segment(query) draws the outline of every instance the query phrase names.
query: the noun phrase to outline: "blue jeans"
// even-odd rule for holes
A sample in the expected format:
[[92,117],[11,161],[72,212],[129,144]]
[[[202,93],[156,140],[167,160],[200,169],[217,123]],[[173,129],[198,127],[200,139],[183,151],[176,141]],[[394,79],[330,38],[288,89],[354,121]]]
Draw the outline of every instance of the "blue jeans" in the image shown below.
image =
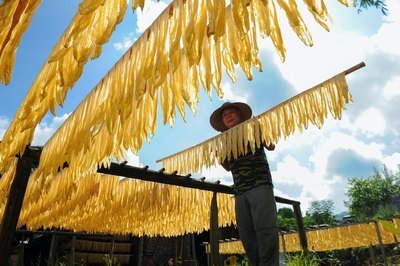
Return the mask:
[[240,237],[251,265],[258,266],[270,266],[279,265],[279,241],[277,221],[277,213],[275,200],[272,186],[268,185],[262,185],[251,189],[235,197],[235,207],[237,224]]

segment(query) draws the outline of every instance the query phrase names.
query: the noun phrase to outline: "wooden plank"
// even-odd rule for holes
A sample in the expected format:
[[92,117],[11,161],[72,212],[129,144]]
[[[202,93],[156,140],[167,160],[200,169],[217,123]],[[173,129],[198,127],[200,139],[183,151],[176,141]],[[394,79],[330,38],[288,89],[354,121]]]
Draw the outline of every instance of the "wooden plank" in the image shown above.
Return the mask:
[[27,147],[23,156],[18,160],[16,172],[13,182],[10,189],[9,197],[6,204],[1,225],[0,226],[0,265],[7,265],[8,261],[9,253],[11,248],[17,225],[22,205],[26,190],[27,185],[31,171],[32,165],[32,158],[30,157],[29,148]]

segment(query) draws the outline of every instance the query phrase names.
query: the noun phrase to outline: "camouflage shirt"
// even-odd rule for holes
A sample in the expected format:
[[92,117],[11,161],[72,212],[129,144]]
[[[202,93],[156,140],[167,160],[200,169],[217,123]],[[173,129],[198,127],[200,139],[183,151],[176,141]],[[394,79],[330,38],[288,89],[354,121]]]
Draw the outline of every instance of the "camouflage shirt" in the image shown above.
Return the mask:
[[233,176],[234,182],[234,188],[235,194],[240,194],[250,189],[264,184],[268,184],[272,185],[272,180],[268,162],[265,153],[264,148],[260,148],[255,151],[254,155],[250,150],[246,155],[241,156],[236,159],[230,159],[228,163]]

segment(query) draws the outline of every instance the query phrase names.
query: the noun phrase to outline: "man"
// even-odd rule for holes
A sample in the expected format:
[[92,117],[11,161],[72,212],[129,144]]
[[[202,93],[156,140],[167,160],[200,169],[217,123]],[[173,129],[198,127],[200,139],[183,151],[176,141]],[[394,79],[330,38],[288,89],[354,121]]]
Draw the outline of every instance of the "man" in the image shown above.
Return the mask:
[[[225,161],[221,163],[226,170],[232,172],[234,182],[236,219],[240,237],[251,265],[262,265],[264,266],[279,265],[279,242],[277,222],[276,205],[273,190],[272,180],[268,162],[264,151],[264,147],[270,150],[274,150],[275,144],[268,145],[270,146],[265,145],[256,150],[254,154],[250,151],[247,154],[240,156],[236,159],[231,158],[229,161]],[[227,102],[213,112],[210,118],[210,123],[213,128],[221,132],[225,131],[252,117],[252,110],[247,104],[239,102],[231,103]]]

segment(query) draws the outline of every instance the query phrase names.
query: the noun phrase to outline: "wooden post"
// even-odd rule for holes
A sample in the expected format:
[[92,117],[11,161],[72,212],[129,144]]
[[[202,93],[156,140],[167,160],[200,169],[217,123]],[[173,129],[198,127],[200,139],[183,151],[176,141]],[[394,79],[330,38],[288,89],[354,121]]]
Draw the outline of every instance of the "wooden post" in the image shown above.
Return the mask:
[[114,254],[115,242],[115,235],[113,235],[112,238],[111,245],[111,249],[110,254],[111,264],[113,261]]
[[194,263],[195,266],[197,266],[198,265],[196,252],[195,237],[193,232],[191,235],[190,233],[191,243],[192,256]]
[[47,263],[48,266],[51,266],[55,264],[56,256],[57,258],[57,253],[58,245],[59,235],[53,234],[52,237],[51,241],[49,254],[48,258]]
[[175,246],[175,263],[179,265],[181,265],[183,260],[182,250],[183,244],[183,236],[178,236],[174,238]]
[[25,235],[23,234],[21,238],[21,245],[19,250],[18,259],[17,265],[20,266],[24,266],[24,247]]
[[144,240],[144,236],[140,237],[139,238],[139,245],[138,252],[137,265],[140,266],[142,265],[142,260],[143,250]]
[[211,266],[219,266],[219,244],[218,223],[218,214],[217,197],[217,193],[215,192],[214,191],[211,203],[210,227],[210,251],[211,259],[210,257]]
[[370,244],[369,247],[369,251],[371,258],[372,265],[376,265],[377,263],[376,257],[375,254],[372,244]]
[[285,242],[284,233],[281,233],[281,237],[282,245],[283,256],[286,262],[287,253],[286,255],[286,247]]
[[308,250],[308,246],[306,234],[304,224],[303,218],[301,213],[300,204],[301,203],[297,204],[293,204],[293,206],[296,222],[297,224],[297,228],[299,236],[300,243],[302,250],[306,251]]
[[178,242],[179,246],[178,244],[179,250],[179,255],[181,263],[183,263],[184,259],[185,259],[184,256],[185,255],[183,251],[185,239],[185,235],[181,235],[183,236],[178,236],[179,241]]
[[206,244],[205,247],[206,252],[207,256],[207,266],[210,266],[210,252],[211,254],[210,248],[210,244]]
[[29,148],[27,147],[23,155],[19,159],[17,165],[16,173],[10,189],[9,197],[6,204],[4,211],[2,222],[0,228],[0,265],[3,266],[8,264],[9,253],[12,245],[12,241],[14,237],[22,205],[26,190],[27,185],[31,171],[33,161],[29,153]]
[[77,236],[76,238],[75,234],[72,238],[72,243],[71,252],[69,258],[68,265],[75,265],[75,248]]
[[378,221],[374,221],[376,231],[379,242],[380,249],[381,251],[384,264],[386,266],[388,265],[387,260],[387,259],[384,247],[382,240],[381,234],[380,231],[379,226],[377,222]]

